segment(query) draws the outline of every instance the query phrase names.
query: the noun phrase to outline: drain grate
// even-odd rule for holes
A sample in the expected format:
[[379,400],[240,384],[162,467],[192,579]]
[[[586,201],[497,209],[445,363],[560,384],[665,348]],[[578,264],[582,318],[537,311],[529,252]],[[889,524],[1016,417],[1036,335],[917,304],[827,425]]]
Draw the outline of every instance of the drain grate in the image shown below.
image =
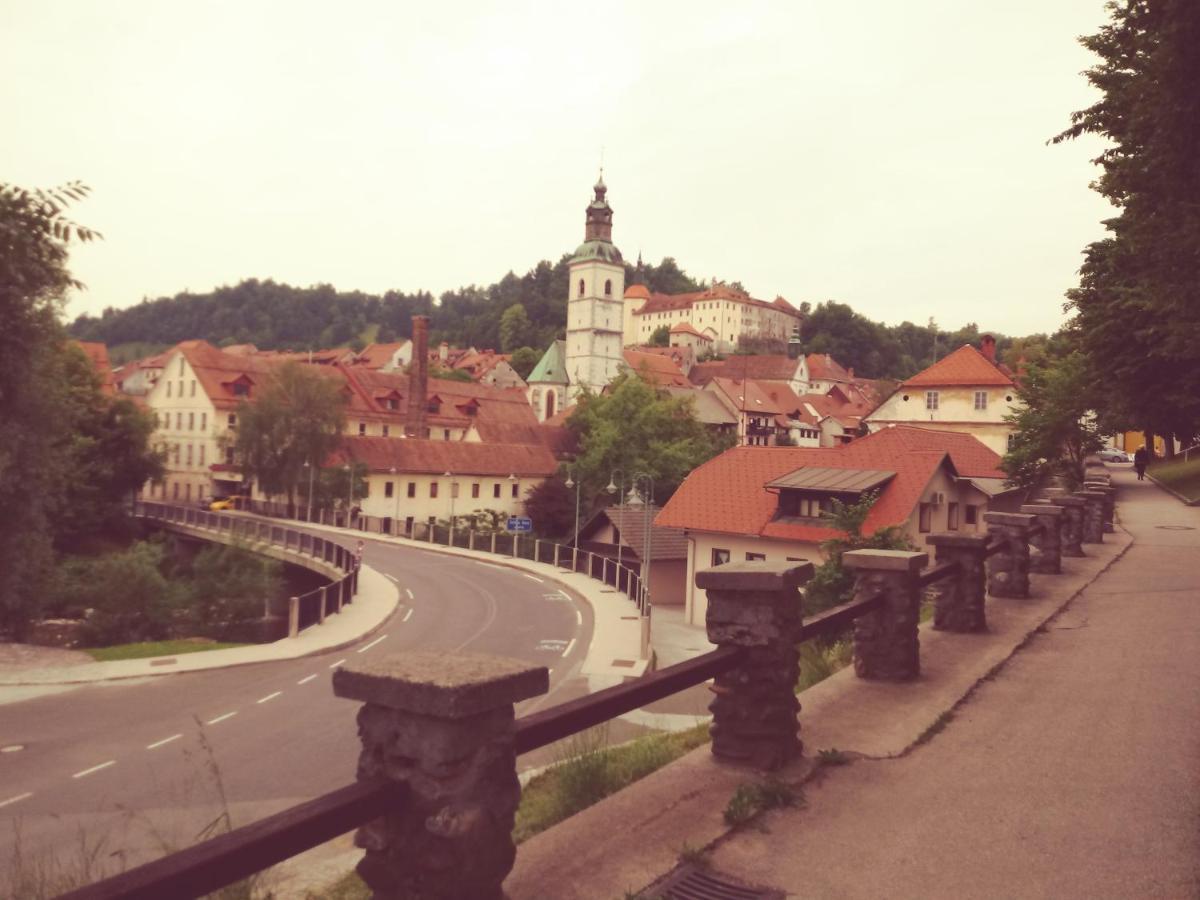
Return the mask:
[[1158,528],[1156,529],[1167,530],[1184,531],[1196,529],[1192,526],[1180,525],[1159,525],[1154,527]]
[[685,864],[672,873],[663,881],[639,895],[645,900],[652,898],[667,900],[783,900],[785,892],[766,888],[749,886],[729,876],[698,867],[692,864]]

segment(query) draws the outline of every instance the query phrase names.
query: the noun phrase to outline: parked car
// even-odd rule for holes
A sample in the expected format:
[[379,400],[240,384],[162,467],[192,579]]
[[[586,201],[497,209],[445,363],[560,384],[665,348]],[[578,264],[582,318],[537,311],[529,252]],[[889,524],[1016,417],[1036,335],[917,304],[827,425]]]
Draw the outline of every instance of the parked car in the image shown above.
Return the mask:
[[1128,463],[1132,462],[1132,457],[1124,451],[1114,448],[1104,448],[1096,454],[1103,462],[1122,463]]
[[250,498],[243,495],[235,495],[228,497],[217,499],[210,504],[209,509],[213,511],[218,511],[234,509],[241,509],[245,507]]

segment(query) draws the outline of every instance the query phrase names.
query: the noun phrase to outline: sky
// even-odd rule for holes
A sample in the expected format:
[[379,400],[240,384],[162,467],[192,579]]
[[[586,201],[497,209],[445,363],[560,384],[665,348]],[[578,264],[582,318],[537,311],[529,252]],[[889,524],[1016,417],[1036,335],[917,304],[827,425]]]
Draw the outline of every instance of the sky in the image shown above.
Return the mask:
[[253,277],[303,285],[329,283],[342,290],[441,291],[493,281],[574,249],[583,239],[584,213],[601,161],[614,213],[613,239],[627,259],[673,257],[694,277],[741,281],[754,296],[813,302],[835,299],[878,321],[966,325],[1013,335],[1056,329],[1087,243],[1101,237],[1111,206],[1089,189],[1100,140],[1046,144],[1097,97],[1081,74],[1094,60],[1076,41],[1105,22],[1103,0],[775,2],[440,3],[179,0],[0,0],[0,180],[33,188],[81,179],[93,193],[71,213],[106,239],[72,250],[71,271],[88,286],[67,302],[67,318],[188,290],[200,292]]

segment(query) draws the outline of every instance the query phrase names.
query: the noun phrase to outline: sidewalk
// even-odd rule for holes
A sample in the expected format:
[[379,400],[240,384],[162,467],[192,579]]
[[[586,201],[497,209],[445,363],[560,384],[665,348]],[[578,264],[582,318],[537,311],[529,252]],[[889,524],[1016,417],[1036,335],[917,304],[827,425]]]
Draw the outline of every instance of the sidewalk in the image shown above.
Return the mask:
[[[1064,576],[1034,576],[1034,596],[1027,600],[989,600],[990,634],[969,636],[921,631],[922,677],[914,684],[887,684],[858,680],[849,668],[800,695],[805,759],[781,774],[805,800],[794,808],[766,814],[756,826],[730,832],[723,811],[738,786],[762,780],[756,772],[716,763],[707,746],[524,844],[505,888],[511,899],[538,897],[550,872],[562,899],[613,896],[646,888],[701,848],[714,873],[802,897],[1188,897],[1197,895],[1200,731],[1200,571],[1193,562],[1200,547],[1200,511],[1183,506],[1151,485],[1115,471],[1121,527],[1085,559],[1064,560]],[[818,751],[836,748],[857,761],[833,768],[814,765]]]

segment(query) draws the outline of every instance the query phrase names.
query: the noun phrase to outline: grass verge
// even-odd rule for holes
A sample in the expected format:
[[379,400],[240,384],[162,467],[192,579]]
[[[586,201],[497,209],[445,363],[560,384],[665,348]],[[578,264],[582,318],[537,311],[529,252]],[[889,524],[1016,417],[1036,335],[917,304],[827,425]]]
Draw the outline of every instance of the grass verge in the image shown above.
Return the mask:
[[197,652],[247,646],[241,643],[227,643],[190,639],[130,643],[98,648],[84,648],[96,661],[109,661],[178,655]]
[[1149,472],[1153,477],[1163,485],[1171,488],[1192,501],[1200,500],[1200,458],[1189,461],[1180,461],[1168,463],[1160,463],[1150,467]]
[[847,639],[838,641],[827,645],[814,640],[799,645],[800,659],[800,673],[795,690],[798,693],[824,680],[851,663],[853,659],[853,642]]

